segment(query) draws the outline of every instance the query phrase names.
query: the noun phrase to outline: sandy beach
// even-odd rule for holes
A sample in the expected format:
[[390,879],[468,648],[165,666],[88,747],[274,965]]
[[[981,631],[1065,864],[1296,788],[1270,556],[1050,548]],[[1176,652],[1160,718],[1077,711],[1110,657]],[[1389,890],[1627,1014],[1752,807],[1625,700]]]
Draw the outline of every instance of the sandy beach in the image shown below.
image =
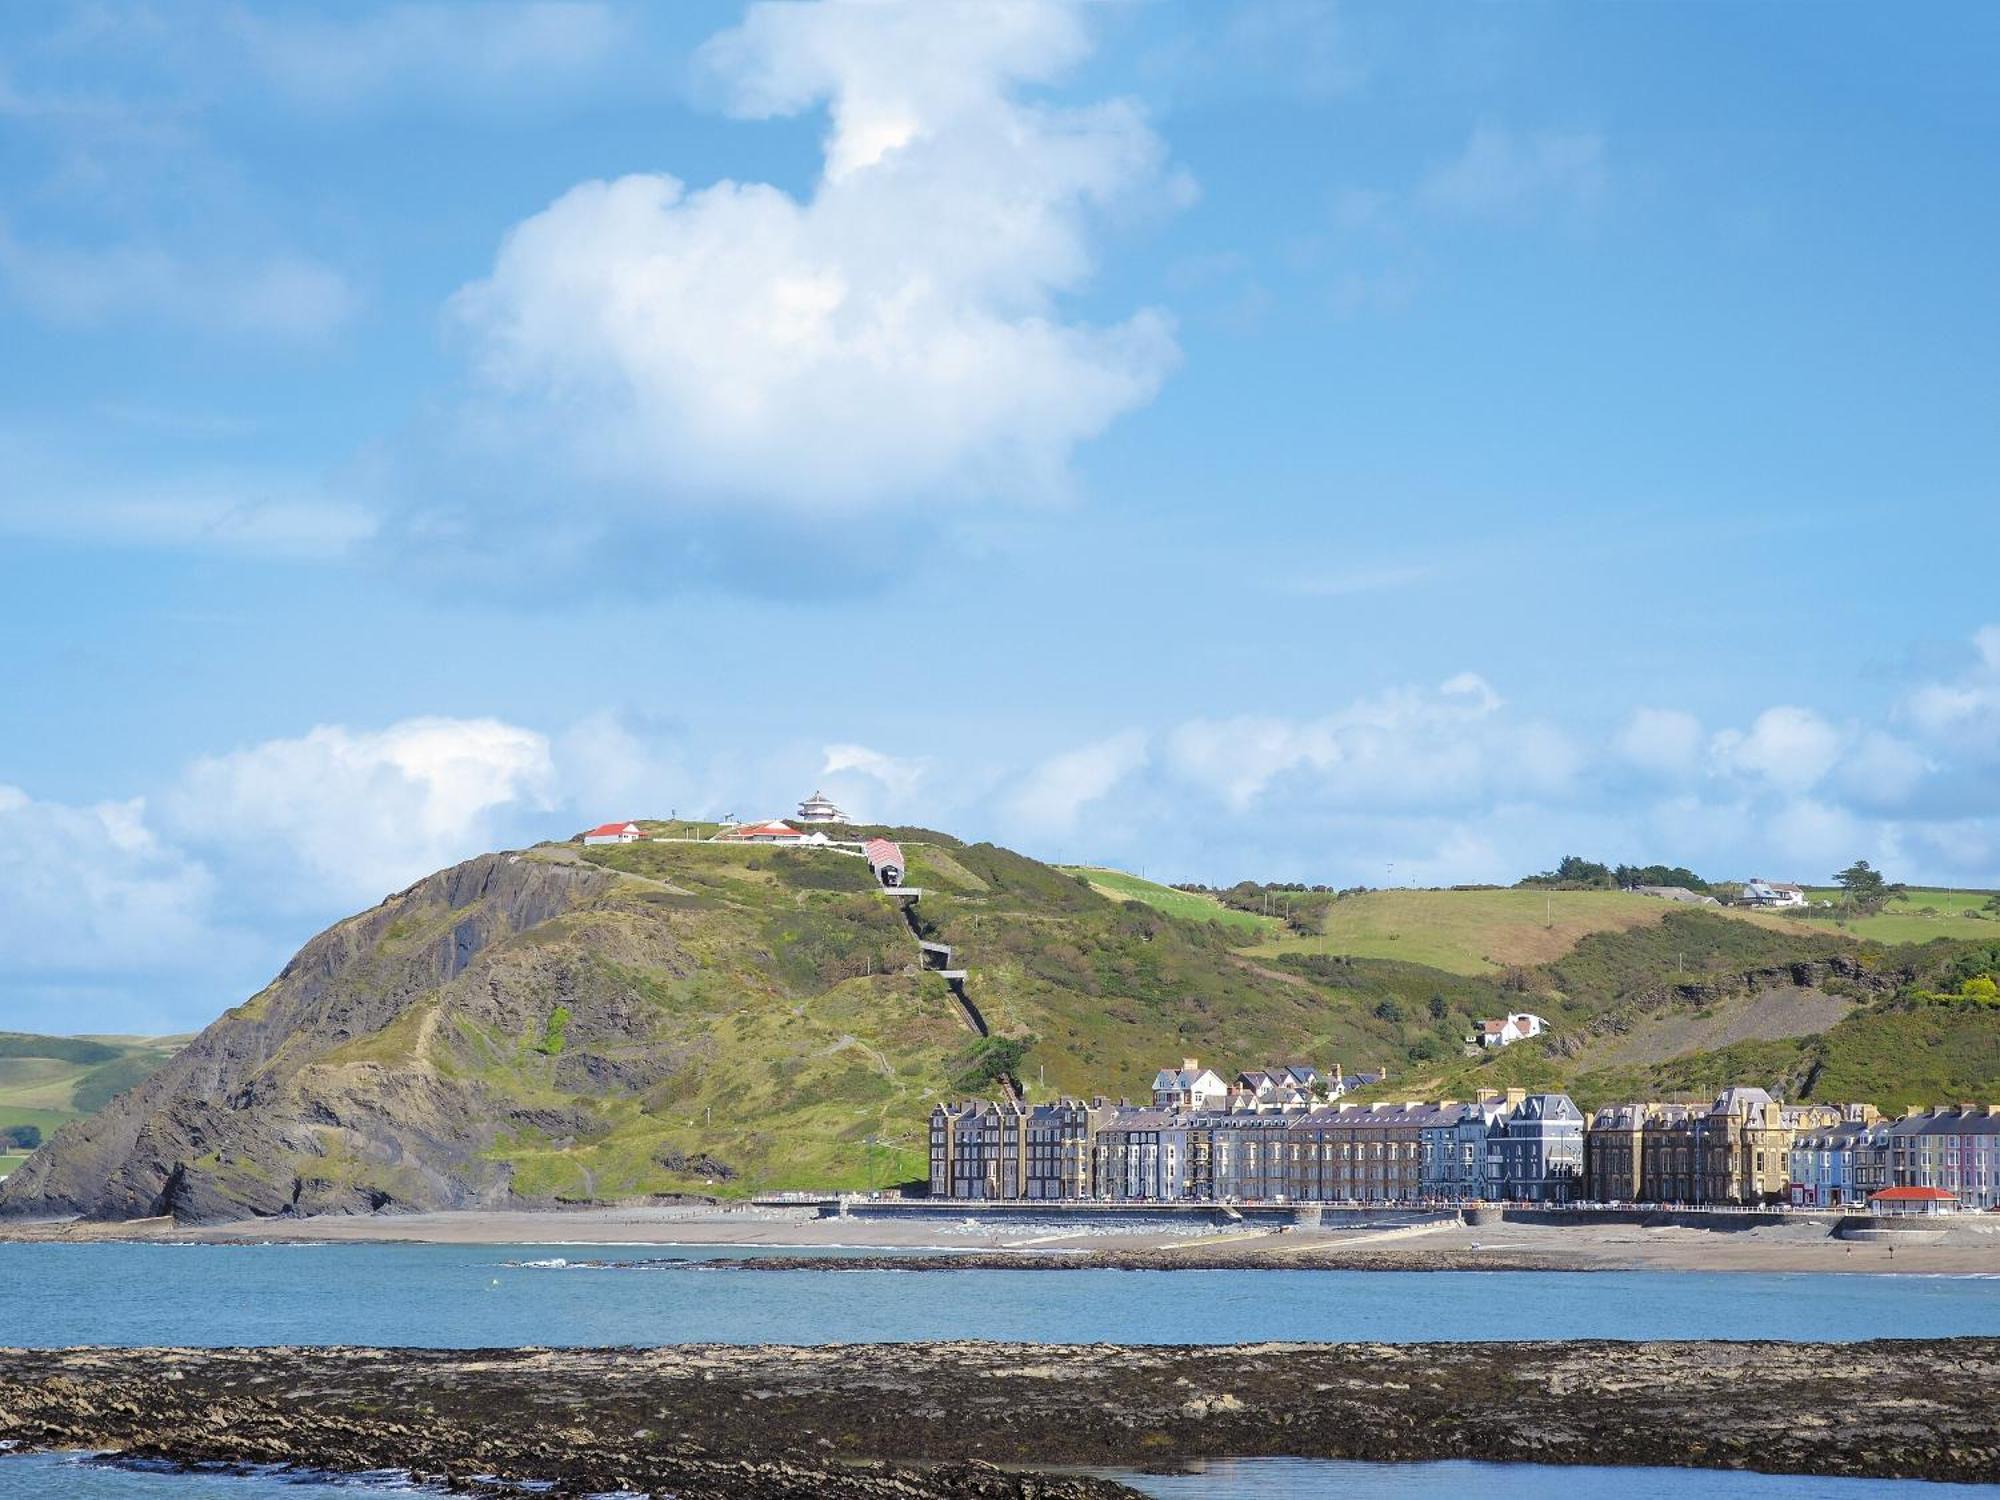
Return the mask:
[[1222,1229],[1199,1225],[1125,1227],[979,1223],[971,1219],[903,1220],[821,1219],[805,1208],[634,1205],[553,1211],[489,1211],[262,1220],[184,1229],[162,1219],[109,1225],[64,1222],[0,1223],[0,1240],[133,1240],[215,1244],[285,1241],[650,1247],[750,1247],[811,1257],[817,1252],[863,1249],[901,1256],[933,1251],[985,1252],[1037,1266],[1098,1264],[1438,1270],[1516,1269],[1883,1273],[2000,1276],[2000,1216],[1956,1220],[1940,1242],[1894,1246],[1836,1239],[1820,1224],[1784,1221],[1736,1231],[1620,1224],[1496,1224],[1473,1227],[1453,1222],[1368,1230]]

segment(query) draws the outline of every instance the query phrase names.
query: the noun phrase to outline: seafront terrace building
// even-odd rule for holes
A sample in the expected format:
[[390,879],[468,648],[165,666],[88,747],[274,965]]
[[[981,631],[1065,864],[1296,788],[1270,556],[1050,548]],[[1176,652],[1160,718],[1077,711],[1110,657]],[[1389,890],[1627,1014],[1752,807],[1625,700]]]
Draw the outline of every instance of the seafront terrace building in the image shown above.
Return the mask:
[[2000,1104],[1928,1108],[1891,1121],[1880,1121],[1871,1126],[1863,1156],[1857,1163],[1869,1192],[1905,1187],[1935,1189],[1952,1194],[1962,1207],[1982,1211],[2000,1207]]
[[1094,1178],[1094,1137],[1099,1123],[1113,1112],[1100,1102],[1089,1104],[1066,1099],[1029,1107],[1007,1099],[935,1106],[929,1122],[930,1191],[933,1196],[966,1199],[1062,1200],[1091,1196]]
[[1585,1128],[1582,1114],[1566,1094],[1534,1093],[1512,1105],[1490,1131],[1487,1179],[1491,1195],[1510,1201],[1533,1203],[1565,1203],[1582,1195],[1585,1159]]

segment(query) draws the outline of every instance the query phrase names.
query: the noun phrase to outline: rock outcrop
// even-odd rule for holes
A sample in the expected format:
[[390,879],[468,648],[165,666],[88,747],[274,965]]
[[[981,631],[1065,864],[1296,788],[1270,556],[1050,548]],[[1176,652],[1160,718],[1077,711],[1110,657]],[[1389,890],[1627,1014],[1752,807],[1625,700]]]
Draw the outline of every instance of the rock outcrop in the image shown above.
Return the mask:
[[636,1488],[690,1500],[920,1496],[1066,1500],[1131,1493],[1098,1481],[1016,1471],[1046,1466],[1130,1468],[1208,1457],[1260,1455],[1405,1461],[1449,1459],[1603,1465],[1647,1465],[1984,1482],[2000,1472],[2000,1340],[1966,1338],[1835,1344],[1744,1342],[1573,1342],[1114,1347],[956,1342],[788,1347],[673,1346],[651,1350],[489,1349],[0,1350],[0,1440],[32,1448],[108,1449],[175,1462],[286,1463],[351,1471],[401,1467],[481,1493],[476,1476],[552,1483],[563,1496]]

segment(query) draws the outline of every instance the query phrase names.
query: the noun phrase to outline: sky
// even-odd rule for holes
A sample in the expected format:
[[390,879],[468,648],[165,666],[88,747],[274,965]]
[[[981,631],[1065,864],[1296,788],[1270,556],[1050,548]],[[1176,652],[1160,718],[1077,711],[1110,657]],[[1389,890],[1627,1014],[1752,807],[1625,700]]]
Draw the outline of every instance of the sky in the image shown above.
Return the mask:
[[1509,881],[1567,855],[1815,882],[1859,857],[1908,882],[2000,886],[2000,293],[1992,164],[2000,138],[2000,12],[1987,5],[1463,5],[928,0],[774,5],[33,3],[0,8],[0,1029],[157,1032],[199,1025],[256,990],[319,927],[455,860],[632,816],[781,814],[821,787],[856,813],[1174,880],[1418,884]]

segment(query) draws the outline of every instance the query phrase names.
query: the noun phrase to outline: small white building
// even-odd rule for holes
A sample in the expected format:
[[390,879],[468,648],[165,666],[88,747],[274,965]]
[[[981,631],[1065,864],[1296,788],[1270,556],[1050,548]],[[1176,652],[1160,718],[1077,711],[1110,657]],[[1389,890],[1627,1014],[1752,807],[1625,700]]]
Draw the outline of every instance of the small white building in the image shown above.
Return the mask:
[[756,823],[737,825],[723,830],[714,836],[717,841],[728,841],[788,845],[825,844],[829,841],[823,832],[806,833],[781,820],[766,820]]
[[847,823],[851,821],[847,813],[826,797],[822,791],[816,790],[810,797],[801,801],[797,814],[798,821],[806,823]]
[[639,841],[643,836],[637,824],[629,821],[608,823],[588,831],[583,835],[582,842],[586,845],[630,844]]
[[1531,1013],[1515,1013],[1498,1020],[1487,1020],[1482,1023],[1478,1041],[1487,1048],[1505,1047],[1519,1041],[1542,1034],[1548,1028],[1545,1019]]
[[1223,1103],[1228,1094],[1228,1084],[1212,1070],[1201,1067],[1197,1059],[1185,1058],[1180,1069],[1162,1069],[1156,1075],[1153,1085],[1153,1102],[1156,1109],[1200,1110]]
[[1747,905],[1775,908],[1798,908],[1808,905],[1807,893],[1798,885],[1754,878],[1744,884],[1741,900]]

